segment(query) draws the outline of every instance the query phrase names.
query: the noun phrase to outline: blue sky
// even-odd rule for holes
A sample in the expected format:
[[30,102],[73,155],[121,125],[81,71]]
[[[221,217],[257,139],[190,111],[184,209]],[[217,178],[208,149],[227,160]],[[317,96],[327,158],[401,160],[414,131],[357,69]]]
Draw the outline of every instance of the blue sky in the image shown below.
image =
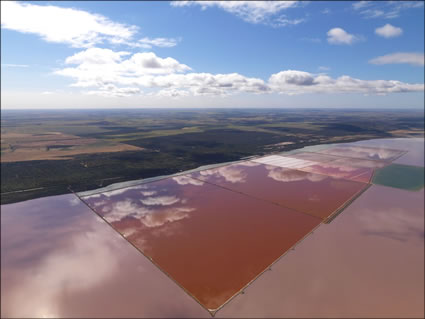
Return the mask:
[[24,1],[26,2],[1,2],[1,42],[2,108],[167,107],[339,107],[424,108],[424,2],[302,2],[296,1],[180,2],[94,2]]

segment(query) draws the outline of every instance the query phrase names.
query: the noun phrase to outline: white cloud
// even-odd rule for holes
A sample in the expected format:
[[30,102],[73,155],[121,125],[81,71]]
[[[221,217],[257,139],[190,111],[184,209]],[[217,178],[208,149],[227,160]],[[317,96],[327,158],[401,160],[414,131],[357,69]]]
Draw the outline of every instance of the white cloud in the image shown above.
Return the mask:
[[272,74],[267,82],[258,78],[250,78],[237,73],[217,74],[188,72],[191,68],[170,57],[162,59],[151,52],[139,53],[132,55],[122,51],[116,52],[108,49],[90,48],[66,59],[66,64],[78,64],[74,67],[69,67],[55,71],[56,74],[69,77],[76,81],[70,86],[90,89],[86,93],[90,95],[98,95],[106,97],[124,97],[143,93],[143,89],[150,89],[148,95],[154,95],[162,97],[203,96],[224,96],[239,93],[252,93],[256,94],[273,93],[289,94],[318,93],[349,93],[382,94],[397,92],[423,91],[423,84],[410,84],[397,81],[386,81],[382,80],[366,81],[345,76],[334,79],[324,74],[314,74],[297,70],[287,70]]
[[178,176],[171,178],[180,185],[188,185],[201,186],[204,184],[203,182],[196,179],[191,178],[187,176],[181,175],[182,176]]
[[134,44],[134,45],[146,48],[152,48],[153,46],[160,47],[172,47],[176,46],[180,39],[168,38],[151,38],[145,37],[137,41],[139,42]]
[[285,85],[306,86],[313,85],[315,80],[313,75],[310,73],[301,71],[291,70],[286,70],[288,71],[283,71],[272,75],[269,80],[269,84],[270,83],[274,84],[279,83],[279,85]]
[[423,7],[424,3],[423,1],[361,1],[353,4],[353,9],[364,17],[369,19],[374,18],[392,19],[400,16],[402,11],[404,11],[408,9],[421,8]]
[[128,97],[137,94],[141,93],[141,91],[139,88],[131,87],[118,87],[112,84],[105,84],[107,85],[103,85],[96,90],[93,90],[85,92],[88,95],[95,95],[105,97]]
[[271,26],[278,27],[282,27],[290,25],[296,25],[306,21],[306,19],[305,18],[291,19],[287,18],[285,15],[281,15],[281,16],[275,19],[271,22],[270,23]]
[[230,165],[217,168],[213,169],[205,170],[201,171],[200,174],[205,177],[208,176],[214,176],[217,178],[223,178],[226,182],[235,183],[244,183],[246,180],[247,175],[243,168],[244,167],[238,167],[237,163],[236,165]]
[[1,6],[1,24],[2,28],[25,33],[30,33],[39,35],[43,39],[48,42],[63,43],[79,48],[86,47],[91,47],[97,44],[107,42],[114,44],[119,44],[129,41],[137,31],[137,27],[114,22],[103,16],[98,14],[94,14],[81,10],[69,8],[65,8],[49,5],[45,6],[16,2],[2,1]]
[[163,225],[184,219],[190,217],[189,213],[195,210],[195,208],[189,207],[178,207],[174,208],[171,208],[164,211],[160,211],[145,215],[140,220],[145,226],[150,228],[163,226]]
[[237,92],[260,93],[267,91],[268,87],[263,80],[255,78],[249,78],[237,73],[220,74],[200,73],[190,73],[186,74],[172,74],[154,77],[150,79],[149,83],[150,87],[170,88],[179,89],[188,89],[192,95],[213,95],[222,96]]
[[115,52],[109,49],[91,48],[84,51],[79,52],[65,59],[65,63],[68,64],[109,64],[121,61],[123,56],[129,55],[130,53],[125,51]]
[[173,89],[163,89],[158,91],[157,93],[151,95],[154,95],[158,97],[162,97],[177,98],[188,96],[190,95],[189,91],[185,90],[176,89],[172,88]]
[[424,90],[424,84],[409,84],[398,81],[386,80],[363,80],[344,75],[335,79],[323,74],[316,75],[301,71],[290,70],[272,74],[268,82],[272,91],[288,95],[311,93],[352,93],[375,94],[382,94],[408,92],[420,92]]
[[29,67],[29,65],[21,64],[1,64],[1,67],[12,67],[21,68],[25,68]]
[[54,72],[56,74],[72,78],[77,81],[71,85],[75,87],[92,88],[96,88],[96,90],[87,92],[89,94],[94,94],[109,97],[117,96],[118,97],[127,96],[140,93],[140,89],[137,85],[141,85],[147,87],[151,86],[150,82],[153,78],[148,75],[157,74],[168,74],[190,70],[188,66],[180,63],[172,58],[162,58],[158,57],[152,52],[137,53],[132,55],[127,59],[123,58],[130,53],[122,51],[120,52],[115,52],[109,49],[94,48],[90,48],[73,55],[65,60],[65,64],[77,64],[77,67],[68,67]]
[[109,49],[89,48],[66,59],[66,64],[77,64],[78,66],[70,67],[55,71],[56,74],[72,78],[76,80],[72,87],[93,88],[97,89],[86,93],[91,94],[97,94],[103,96],[126,96],[140,93],[140,87],[166,89],[157,93],[163,96],[184,96],[189,94],[196,95],[226,95],[232,92],[243,92],[260,93],[269,89],[262,79],[248,78],[236,73],[224,74],[196,73],[178,74],[192,69],[172,58],[160,58],[151,52],[137,53],[125,59],[127,52],[115,52]]
[[[111,77],[122,76],[138,76],[152,74],[167,74],[192,70],[186,65],[180,63],[176,60],[170,57],[164,58],[157,57],[153,52],[136,53],[126,60],[122,57],[129,55],[129,52],[115,52],[109,49],[94,48],[90,48],[73,55],[65,60],[65,64],[78,64],[78,68],[66,68],[57,72],[58,74],[65,75],[81,79],[83,76],[85,82],[93,79],[90,75],[102,76],[103,80]],[[78,86],[86,86],[84,85],[75,85]]]
[[247,174],[245,168],[248,167],[253,167],[258,166],[261,164],[251,161],[247,161],[229,165],[200,171],[200,176],[207,177],[212,176],[216,178],[223,178],[226,182],[235,183],[242,183],[246,182]]
[[268,176],[269,177],[276,181],[283,182],[294,182],[307,180],[313,182],[318,182],[323,180],[328,176],[320,174],[308,173],[298,170],[291,169],[278,167],[269,165],[265,165],[266,169],[269,171]]
[[[170,5],[178,7],[196,5],[200,6],[204,10],[208,8],[215,7],[219,8],[227,12],[234,14],[244,20],[244,21],[256,24],[261,23],[270,24],[274,26],[284,26],[290,24],[297,24],[305,20],[303,19],[286,19],[284,15],[283,19],[282,16],[276,17],[276,15],[285,10],[300,5],[300,2],[296,1],[174,1]],[[281,19],[281,23],[279,23],[279,19]]]
[[380,36],[387,38],[395,37],[400,36],[403,32],[401,28],[393,26],[390,24],[386,24],[383,26],[375,29],[375,33]]
[[380,56],[370,60],[369,63],[376,64],[404,64],[402,63],[409,64],[419,66],[424,66],[424,53],[401,52],[397,52],[399,53],[394,53],[382,56]]
[[101,209],[102,215],[103,213],[105,219],[110,223],[121,221],[124,217],[132,217],[137,219],[142,217],[152,212],[151,210],[146,208],[147,207],[140,206],[136,203],[132,202],[129,198],[124,200],[115,202],[109,206],[103,206]]
[[354,9],[354,10],[358,10],[369,6],[371,5],[371,1],[358,1],[352,4],[352,5]]
[[66,44],[76,48],[88,48],[107,43],[114,45],[125,45],[131,47],[147,48],[158,47],[175,47],[182,38],[166,38],[162,37],[154,38],[145,37],[137,41],[134,38],[138,31],[138,27],[133,25],[128,25],[112,21],[104,16],[73,8],[66,8],[49,5],[40,5],[10,1],[1,1],[1,24],[2,28],[16,31],[24,33],[36,34],[46,41],[49,42]]
[[351,44],[360,39],[356,36],[352,34],[347,33],[344,29],[340,28],[332,28],[334,29],[330,29],[327,33],[328,36],[327,41],[331,44]]
[[157,197],[148,197],[139,201],[145,205],[149,205],[147,206],[153,205],[157,205],[166,206],[174,204],[180,201],[180,199],[174,196],[159,196]]

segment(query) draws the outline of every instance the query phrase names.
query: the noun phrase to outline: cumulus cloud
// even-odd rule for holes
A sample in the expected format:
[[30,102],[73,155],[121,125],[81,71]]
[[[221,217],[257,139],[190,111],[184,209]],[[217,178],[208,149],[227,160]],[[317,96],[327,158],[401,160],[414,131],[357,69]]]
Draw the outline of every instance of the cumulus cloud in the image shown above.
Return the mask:
[[394,53],[382,56],[377,57],[370,60],[369,59],[369,63],[382,65],[383,64],[410,64],[416,66],[424,66],[424,53],[404,52],[397,52],[399,53]]
[[189,96],[190,94],[187,90],[183,90],[171,88],[172,89],[164,89],[160,90],[156,93],[151,94],[159,97],[180,98],[181,97]]
[[286,70],[288,71],[283,71],[272,75],[269,80],[269,83],[274,84],[284,85],[305,86],[313,85],[315,80],[313,75],[310,73],[301,71],[291,70]]
[[313,182],[318,182],[323,180],[328,177],[325,175],[310,173],[305,172],[286,168],[276,167],[277,166],[266,165],[266,169],[269,171],[268,176],[269,177],[276,181],[283,182],[294,182],[307,180]]
[[267,82],[258,78],[252,78],[236,73],[218,74],[189,72],[191,68],[170,57],[164,58],[158,57],[154,52],[148,52],[131,54],[125,51],[115,51],[108,49],[90,48],[68,57],[64,62],[68,65],[74,65],[55,71],[55,74],[75,79],[71,86],[87,89],[86,94],[94,94],[106,97],[122,97],[143,94],[143,89],[150,89],[150,95],[156,95],[160,97],[211,96],[224,96],[239,93],[252,93],[256,94],[273,93],[289,94],[316,93],[349,93],[382,94],[397,92],[423,91],[423,84],[410,84],[397,81],[378,80],[374,81],[366,81],[345,76],[334,79],[324,74],[317,74],[296,70],[286,70],[271,75]]
[[174,181],[180,185],[188,185],[201,186],[205,183],[196,179],[191,178],[187,176],[181,175],[183,176],[177,176],[172,178]]
[[151,210],[136,203],[129,199],[124,200],[115,202],[108,206],[103,206],[100,210],[104,216],[105,219],[110,223],[121,221],[124,217],[132,217],[137,219],[143,217],[143,216],[152,212]]
[[71,86],[97,89],[86,93],[105,96],[127,96],[140,93],[140,87],[165,89],[157,94],[164,96],[185,96],[189,94],[196,95],[225,95],[235,92],[262,93],[269,89],[262,79],[244,77],[237,73],[221,74],[199,73],[178,74],[192,70],[189,66],[185,65],[170,57],[160,58],[152,52],[137,53],[127,57],[129,53],[124,51],[116,52],[109,49],[90,48],[65,59],[65,64],[76,64],[76,67],[69,67],[55,71],[56,74],[72,78],[77,81]]
[[88,95],[94,95],[108,98],[117,97],[128,97],[141,93],[141,90],[138,88],[127,87],[123,87],[119,88],[114,85],[105,85],[97,90],[93,90],[85,92]]
[[91,48],[84,51],[81,51],[65,59],[65,64],[110,64],[121,61],[123,56],[129,55],[131,53],[124,51],[116,52],[109,49]]
[[327,41],[331,44],[351,44],[359,40],[361,38],[360,37],[347,33],[344,29],[340,28],[331,28],[327,33],[327,37],[328,35]]
[[282,71],[271,76],[268,82],[270,87],[273,92],[290,95],[308,93],[353,93],[376,94],[382,94],[408,92],[419,92],[424,90],[424,84],[409,84],[398,81],[386,80],[363,80],[344,75],[334,79],[326,75],[320,74],[316,75],[301,71],[289,70],[287,71]]
[[175,207],[177,208],[172,208],[143,216],[140,220],[145,226],[150,228],[163,226],[164,224],[169,223],[175,222],[189,217],[189,213],[195,210],[195,208],[189,207]]
[[136,53],[125,59],[124,57],[130,54],[124,51],[119,52],[115,52],[109,49],[94,48],[90,48],[84,51],[79,52],[70,57],[65,60],[66,64],[79,65],[75,67],[69,67],[55,71],[56,74],[72,78],[77,81],[71,86],[86,88],[96,88],[96,90],[86,92],[89,94],[96,94],[104,96],[128,96],[140,93],[139,85],[147,87],[152,86],[150,83],[152,79],[147,75],[158,74],[167,74],[186,71],[191,69],[186,65],[180,63],[171,57],[163,58],[157,57],[153,52]]
[[166,206],[174,204],[180,201],[180,199],[175,196],[160,196],[156,197],[148,197],[144,199],[139,200],[145,205],[151,206],[152,205],[157,205]]
[[245,167],[254,167],[262,164],[251,161],[244,161],[246,162],[241,162],[234,164],[211,169],[204,170],[200,171],[201,179],[206,178],[207,180],[210,175],[216,178],[223,179],[227,182],[234,183],[242,183],[246,182],[247,174]]
[[6,1],[1,3],[1,24],[2,28],[25,33],[31,33],[39,36],[47,42],[64,43],[78,48],[91,47],[97,44],[107,42],[114,44],[119,44],[129,41],[137,31],[137,27],[114,22],[103,16],[98,14],[94,14],[81,10],[69,8],[64,8],[51,5],[45,6],[18,2]]
[[217,178],[223,178],[226,182],[235,183],[244,183],[246,180],[247,175],[243,168],[238,167],[236,166],[231,165],[227,166],[224,166],[219,168],[206,170],[201,171],[200,174],[204,177],[213,176]]
[[170,5],[177,7],[197,5],[201,7],[204,10],[208,8],[215,7],[235,15],[247,22],[256,24],[260,23],[269,24],[273,26],[282,26],[299,24],[306,19],[290,19],[285,16],[287,15],[277,15],[283,11],[301,4],[297,1],[173,1]]
[[1,28],[37,35],[47,42],[66,44],[76,48],[89,48],[101,44],[124,45],[135,48],[170,47],[175,47],[182,38],[167,38],[163,37],[153,38],[145,37],[139,40],[135,40],[135,36],[139,30],[137,26],[115,22],[102,15],[88,12],[83,10],[71,8],[65,8],[52,5],[42,5],[11,1],[5,1],[1,3]]
[[[189,213],[195,210],[193,207],[181,206],[166,208],[160,208],[163,206],[173,205],[180,202],[180,199],[174,196],[163,196],[154,198],[152,197],[139,201],[145,205],[150,206],[161,206],[157,209],[148,208],[143,206],[139,203],[135,202],[130,199],[121,200],[108,205],[96,205],[96,202],[93,204],[101,213],[107,221],[111,223],[118,222],[129,217],[136,219],[145,226],[150,228],[163,226],[164,224],[174,222],[189,217]],[[123,229],[122,233],[125,237],[129,237],[137,232],[137,229],[133,227]]]
[[395,37],[400,36],[403,32],[401,28],[393,26],[394,25],[388,24],[386,24],[383,26],[375,29],[375,33],[380,36],[387,38]]

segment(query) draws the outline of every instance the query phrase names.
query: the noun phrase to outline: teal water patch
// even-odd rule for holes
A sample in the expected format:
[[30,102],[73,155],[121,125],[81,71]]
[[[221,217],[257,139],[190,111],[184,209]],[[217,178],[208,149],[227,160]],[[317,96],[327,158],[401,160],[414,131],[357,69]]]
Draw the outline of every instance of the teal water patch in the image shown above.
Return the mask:
[[392,164],[385,167],[376,170],[373,179],[372,183],[375,184],[408,190],[417,191],[424,187],[424,167],[396,164]]

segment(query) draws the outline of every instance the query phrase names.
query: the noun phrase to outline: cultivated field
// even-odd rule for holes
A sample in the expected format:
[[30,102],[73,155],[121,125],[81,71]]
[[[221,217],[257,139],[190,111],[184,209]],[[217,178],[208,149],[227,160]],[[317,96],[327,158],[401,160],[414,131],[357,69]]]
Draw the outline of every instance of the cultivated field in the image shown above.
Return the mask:
[[68,193],[70,188],[75,191],[97,188],[111,183],[174,173],[210,164],[232,161],[249,156],[290,150],[310,145],[345,142],[385,137],[423,136],[424,124],[424,111],[394,110],[381,111],[327,110],[231,109],[212,110],[180,109],[140,109],[128,110],[2,111],[1,124],[1,202],[5,203],[55,194]]
[[1,162],[33,161],[34,160],[57,160],[72,159],[75,155],[112,152],[132,151],[141,150],[140,147],[114,142],[103,141],[99,139],[91,138],[82,138],[78,136],[56,132],[48,132],[40,134],[16,133],[8,133],[6,129],[2,134],[1,143]]

